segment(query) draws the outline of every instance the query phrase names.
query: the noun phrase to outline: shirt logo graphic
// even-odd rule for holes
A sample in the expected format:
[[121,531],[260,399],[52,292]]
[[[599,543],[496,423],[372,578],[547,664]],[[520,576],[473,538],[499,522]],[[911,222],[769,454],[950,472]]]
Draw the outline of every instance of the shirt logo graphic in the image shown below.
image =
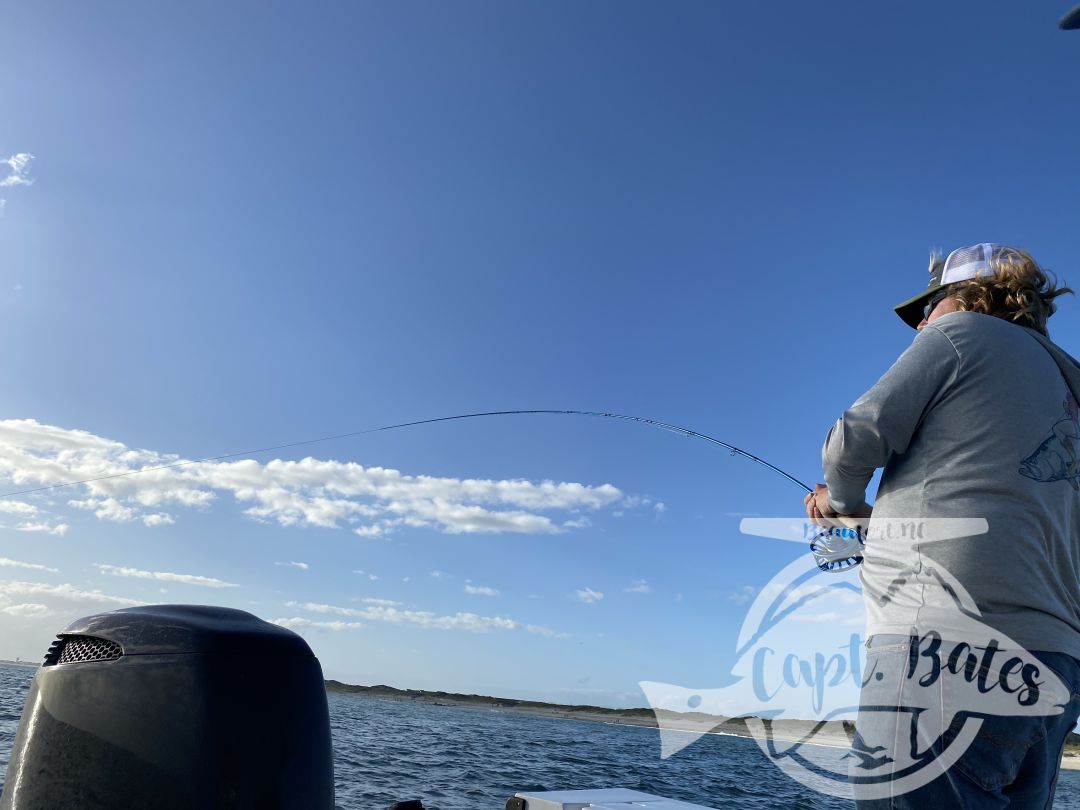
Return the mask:
[[1063,402],[1064,416],[1052,425],[1050,434],[1043,440],[1035,451],[1022,460],[1019,470],[1020,474],[1033,480],[1048,483],[1067,480],[1074,490],[1080,491],[1080,456],[1078,456],[1078,444],[1080,444],[1080,419],[1078,419],[1078,403],[1070,391]]

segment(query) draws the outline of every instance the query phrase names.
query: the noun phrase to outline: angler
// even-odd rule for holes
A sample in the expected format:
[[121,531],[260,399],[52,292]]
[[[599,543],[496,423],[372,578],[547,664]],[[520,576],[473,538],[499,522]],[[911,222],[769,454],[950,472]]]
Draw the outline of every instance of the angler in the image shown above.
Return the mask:
[[[1048,338],[1047,324],[1059,296],[1068,293],[1025,250],[984,243],[952,251],[945,259],[932,258],[928,288],[894,308],[901,319],[918,332],[913,343],[875,385],[846,410],[828,434],[823,451],[825,482],[805,498],[808,517],[821,523],[845,515],[889,521],[953,518],[986,519],[988,532],[972,536],[887,538],[868,534],[861,580],[867,613],[868,671],[874,661],[875,678],[864,682],[854,746],[862,751],[887,750],[899,762],[896,740],[907,740],[910,707],[927,705],[900,677],[919,655],[919,638],[938,637],[953,644],[970,640],[970,616],[957,605],[930,602],[932,575],[941,567],[968,592],[982,621],[1072,686],[1059,714],[1014,716],[986,713],[978,736],[951,768],[922,786],[888,799],[857,797],[859,808],[996,807],[1008,804],[1011,796],[1025,796],[1025,808],[1051,805],[1062,746],[1080,714],[1080,547],[1077,543],[1080,440],[1080,365]],[[959,712],[980,710],[977,705],[957,705],[962,684],[940,687],[937,703],[940,739],[947,748],[949,722]],[[865,502],[866,486],[877,468],[884,468],[874,507]],[[939,740],[919,740],[928,747]]]

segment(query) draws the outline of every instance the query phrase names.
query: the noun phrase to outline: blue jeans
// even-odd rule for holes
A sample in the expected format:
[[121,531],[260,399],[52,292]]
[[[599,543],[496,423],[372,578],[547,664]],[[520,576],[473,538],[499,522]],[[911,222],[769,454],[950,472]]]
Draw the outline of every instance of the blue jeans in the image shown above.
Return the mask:
[[[1055,702],[1065,708],[1060,714],[1025,716],[981,715],[981,727],[971,713],[939,713],[936,727],[930,710],[911,711],[901,708],[926,699],[926,694],[909,701],[904,676],[911,660],[908,636],[874,635],[867,642],[867,661],[852,752],[852,774],[887,771],[893,761],[895,769],[881,781],[861,784],[855,779],[856,806],[861,810],[988,810],[1006,807],[1016,810],[1047,810],[1052,805],[1064,742],[1080,716],[1080,661],[1065,653],[1033,651],[1029,654],[1059,678],[1064,688]],[[922,765],[909,765],[904,756],[909,747],[926,755]],[[947,694],[949,686],[933,686],[930,696]]]

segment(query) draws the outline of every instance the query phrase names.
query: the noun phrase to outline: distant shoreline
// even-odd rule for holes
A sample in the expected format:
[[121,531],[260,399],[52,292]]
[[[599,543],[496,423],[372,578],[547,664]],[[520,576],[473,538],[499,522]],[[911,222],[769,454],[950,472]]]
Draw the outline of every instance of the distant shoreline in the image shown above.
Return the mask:
[[[367,687],[326,680],[327,692],[429,705],[491,710],[558,719],[657,728],[656,713],[647,708],[615,709],[586,705],[568,705],[476,695],[418,690],[405,690],[383,685]],[[779,741],[846,748],[850,746],[854,728],[850,721],[762,720],[774,740]],[[746,725],[746,718],[717,716],[693,712],[682,713],[659,710],[664,717],[666,729],[686,732],[757,739]],[[1062,755],[1061,768],[1080,771],[1080,735],[1070,732]]]
[[[614,709],[589,705],[568,705],[488,696],[418,690],[405,690],[383,685],[367,687],[326,680],[327,692],[385,699],[429,705],[490,710],[557,719],[657,728],[656,712],[647,708]],[[747,719],[759,720],[765,724],[774,740],[806,744],[849,747],[853,733],[853,725],[848,721],[766,720],[768,719],[717,716],[696,712],[675,712],[660,710],[668,730],[756,739],[747,725]]]
[[37,669],[40,665],[36,662],[22,661],[15,661],[3,659],[0,659],[0,665],[4,665],[28,668]]

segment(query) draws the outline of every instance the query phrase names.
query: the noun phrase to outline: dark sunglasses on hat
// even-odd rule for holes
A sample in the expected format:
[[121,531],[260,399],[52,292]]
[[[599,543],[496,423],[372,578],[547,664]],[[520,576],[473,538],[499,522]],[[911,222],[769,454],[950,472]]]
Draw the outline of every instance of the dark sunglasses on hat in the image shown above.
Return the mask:
[[930,315],[943,300],[948,297],[948,291],[943,291],[928,300],[922,310],[923,319],[924,321],[929,319]]

